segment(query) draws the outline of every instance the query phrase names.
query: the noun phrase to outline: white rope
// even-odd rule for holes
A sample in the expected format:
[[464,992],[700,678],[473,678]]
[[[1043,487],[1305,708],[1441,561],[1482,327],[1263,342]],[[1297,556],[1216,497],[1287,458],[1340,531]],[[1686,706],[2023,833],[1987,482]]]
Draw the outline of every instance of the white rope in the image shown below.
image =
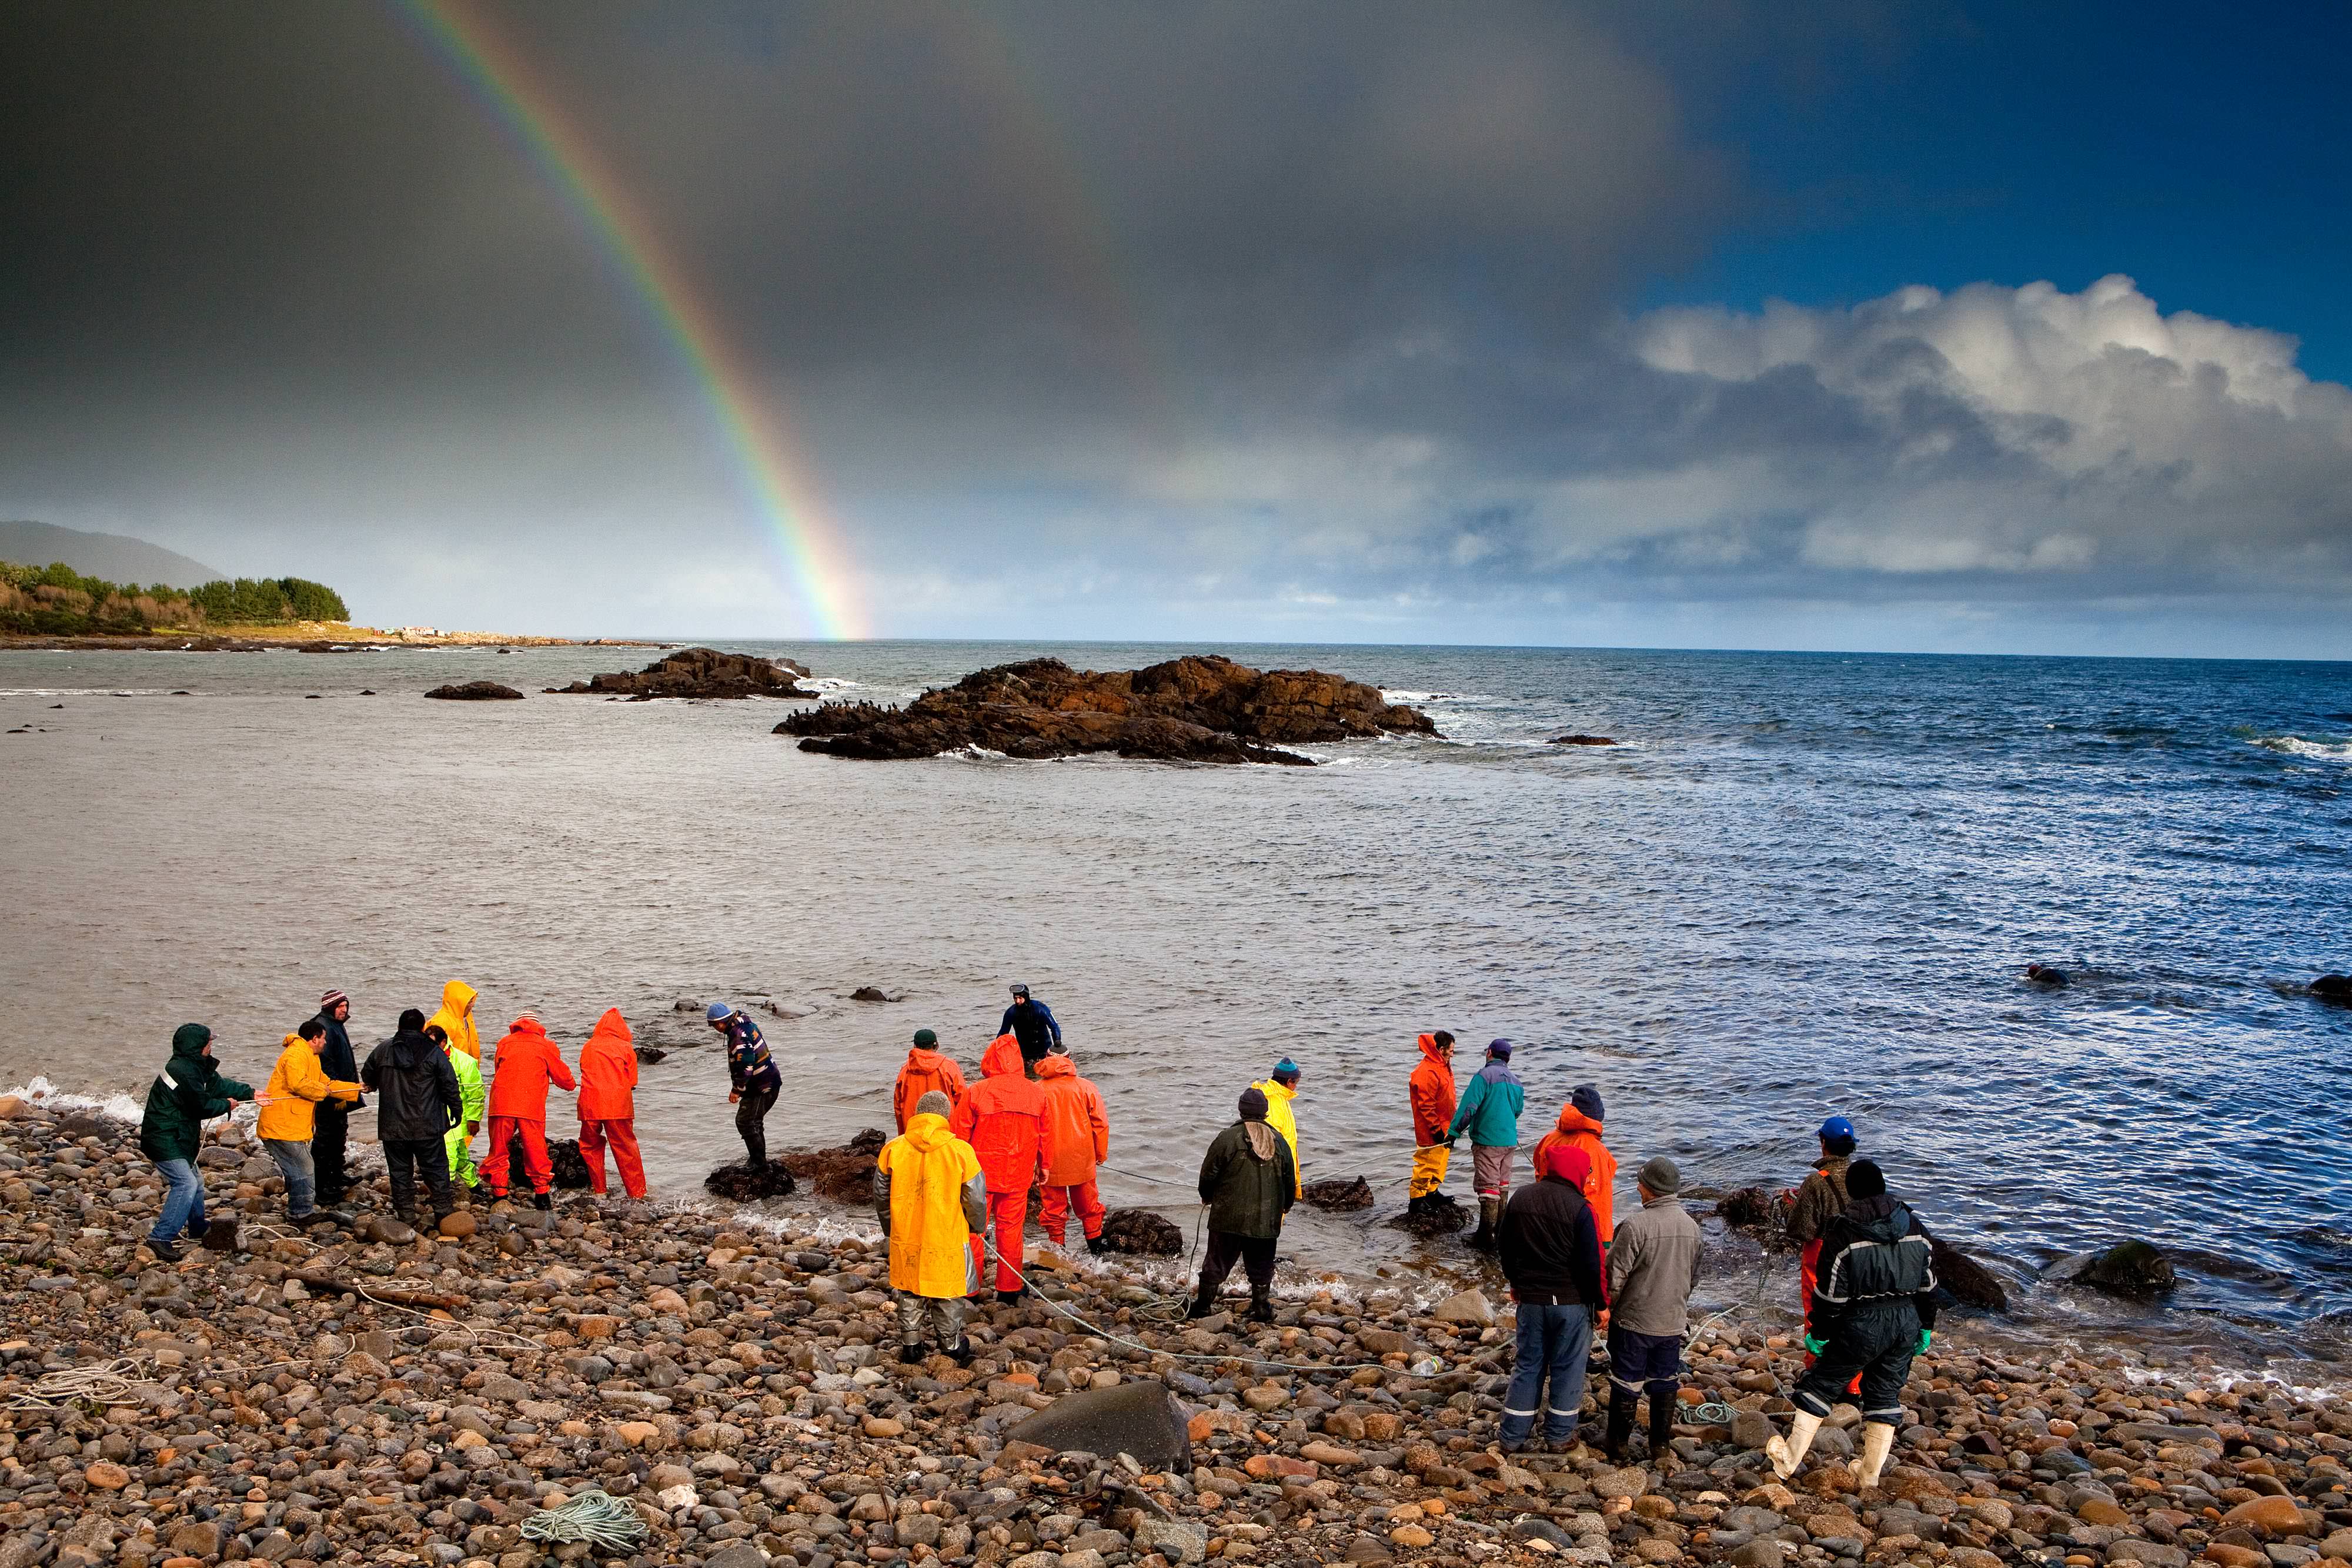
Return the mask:
[[520,1528],[524,1539],[559,1543],[583,1542],[608,1552],[631,1551],[644,1542],[650,1532],[645,1521],[631,1505],[595,1488],[581,1493],[558,1508],[535,1511]]

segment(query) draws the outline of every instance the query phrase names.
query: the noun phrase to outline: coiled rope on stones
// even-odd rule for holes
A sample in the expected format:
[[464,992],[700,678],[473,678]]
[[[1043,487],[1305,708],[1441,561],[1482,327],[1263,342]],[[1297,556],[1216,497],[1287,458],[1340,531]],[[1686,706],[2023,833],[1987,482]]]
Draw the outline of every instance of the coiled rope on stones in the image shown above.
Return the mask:
[[649,1537],[648,1525],[631,1505],[598,1489],[591,1489],[575,1496],[561,1507],[535,1511],[520,1528],[524,1539],[553,1543],[583,1542],[608,1552],[632,1551]]

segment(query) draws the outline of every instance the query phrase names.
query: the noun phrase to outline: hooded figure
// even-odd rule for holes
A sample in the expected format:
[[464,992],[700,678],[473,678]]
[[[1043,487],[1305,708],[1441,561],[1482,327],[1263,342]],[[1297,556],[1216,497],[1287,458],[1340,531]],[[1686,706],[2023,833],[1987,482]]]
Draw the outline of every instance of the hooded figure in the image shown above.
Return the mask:
[[1255,1083],[1239,1097],[1239,1120],[1221,1133],[1208,1149],[1199,1174],[1198,1191],[1208,1208],[1209,1243],[1195,1299],[1188,1309],[1189,1318],[1207,1317],[1214,1309],[1217,1291],[1237,1260],[1244,1264],[1252,1290],[1249,1321],[1266,1322],[1274,1321],[1270,1297],[1277,1241],[1284,1218],[1295,1201],[1299,1185],[1290,1146],[1269,1123],[1269,1099]]
[[461,981],[452,980],[444,985],[441,1008],[427,1019],[428,1026],[436,1025],[442,1029],[452,1051],[465,1054],[478,1062],[482,1053],[481,1041],[472,1015],[477,995],[475,988]]
[[1595,1084],[1577,1085],[1568,1104],[1560,1111],[1555,1130],[1545,1134],[1538,1145],[1534,1164],[1541,1171],[1549,1151],[1562,1144],[1571,1145],[1584,1151],[1591,1166],[1583,1192],[1591,1207],[1602,1247],[1607,1249],[1613,1242],[1613,1185],[1618,1167],[1614,1155],[1602,1145],[1604,1102]]
[[953,1133],[971,1145],[984,1174],[998,1258],[995,1284],[999,1303],[1017,1302],[1025,1289],[1020,1275],[1028,1193],[1036,1177],[1043,1145],[1045,1097],[1039,1085],[1026,1077],[1019,1040],[1010,1033],[997,1036],[982,1056],[983,1081],[971,1088],[950,1118]]
[[601,1197],[607,1193],[604,1155],[608,1143],[626,1195],[634,1200],[646,1197],[647,1188],[639,1147],[634,1134],[633,1092],[639,1077],[631,1029],[616,1008],[605,1010],[581,1051],[577,1113],[580,1123],[579,1148],[589,1171],[591,1190]]
[[875,1208],[888,1242],[889,1279],[899,1309],[901,1360],[919,1360],[925,1321],[929,1320],[939,1349],[962,1364],[972,1358],[962,1331],[963,1299],[976,1285],[969,1243],[988,1220],[986,1179],[974,1149],[952,1133],[947,1119],[953,1104],[944,1091],[928,1092],[914,1103],[906,1132],[886,1145],[876,1158]]
[[362,1086],[355,1081],[330,1080],[320,1065],[320,1049],[324,1040],[325,1028],[314,1018],[304,1021],[300,1031],[284,1036],[281,1052],[259,1098],[260,1112],[256,1133],[284,1179],[289,1220],[306,1222],[315,1211],[315,1166],[310,1147],[316,1103],[332,1096],[349,1102],[357,1098]]
[[448,1128],[445,1139],[445,1155],[453,1183],[471,1190],[478,1186],[478,1173],[470,1153],[470,1144],[487,1118],[487,1094],[478,1060],[454,1048],[438,1025],[425,1024],[424,1031],[448,1061],[458,1085],[463,1109],[461,1121]]
[[1292,1104],[1298,1092],[1300,1068],[1287,1056],[1278,1061],[1268,1079],[1249,1085],[1262,1093],[1267,1105],[1264,1120],[1288,1145],[1297,1188],[1294,1195],[1304,1191],[1298,1152],[1298,1134]]
[[1448,1141],[1468,1131],[1473,1142],[1474,1178],[1480,1205],[1480,1225],[1470,1244],[1482,1250],[1493,1250],[1504,1200],[1510,1188],[1517,1139],[1517,1120],[1524,1107],[1524,1088],[1510,1069],[1513,1043],[1499,1038],[1489,1044],[1486,1061],[1464,1093],[1448,1127]]
[[937,1091],[948,1096],[950,1114],[967,1091],[966,1082],[959,1064],[936,1050],[936,1035],[929,1028],[916,1031],[910,1049],[894,1086],[893,1100],[894,1113],[899,1132],[906,1132],[921,1097]]
[[[424,1014],[413,1008],[402,1013],[399,1031],[373,1051],[360,1070],[362,1081],[378,1098],[378,1131],[387,1161],[394,1212],[405,1222],[415,1220],[415,1186],[420,1175],[427,1186],[436,1221],[455,1208],[448,1162],[448,1137],[464,1124],[466,1106],[458,1071],[449,1052],[424,1030]],[[455,1061],[471,1066],[471,1058],[457,1057]]]
[[1442,1188],[1451,1160],[1450,1125],[1458,1104],[1451,1059],[1455,1038],[1446,1030],[1421,1034],[1417,1040],[1422,1059],[1412,1069],[1409,1081],[1409,1098],[1415,1144],[1409,1189],[1409,1214],[1421,1215]]
[[141,1124],[140,1147],[168,1184],[162,1212],[145,1244],[160,1260],[169,1262],[179,1257],[173,1243],[184,1234],[200,1237],[205,1227],[203,1186],[194,1167],[205,1122],[228,1113],[235,1102],[254,1098],[249,1085],[222,1077],[211,1054],[212,1033],[206,1026],[193,1023],[181,1026],[173,1033],[171,1057],[149,1091]]
[[1108,1249],[1101,1239],[1106,1214],[1096,1185],[1097,1166],[1108,1155],[1108,1122],[1102,1096],[1095,1084],[1077,1073],[1071,1057],[1056,1051],[1037,1063],[1037,1082],[1045,1101],[1043,1160],[1045,1188],[1040,1218],[1046,1238],[1057,1247],[1065,1244],[1068,1215],[1075,1208],[1089,1252],[1099,1254]]
[[507,1197],[511,1141],[519,1135],[522,1141],[525,1173],[534,1193],[534,1207],[551,1208],[552,1167],[545,1139],[546,1100],[551,1084],[570,1092],[577,1086],[557,1047],[536,1019],[528,1013],[518,1018],[496,1048],[488,1099],[490,1145],[482,1167],[494,1200]]
[[1538,1414],[1544,1417],[1545,1440],[1558,1452],[1575,1443],[1595,1316],[1606,1304],[1601,1250],[1590,1205],[1582,1195],[1590,1162],[1581,1150],[1562,1145],[1538,1165],[1538,1179],[1512,1192],[1498,1221],[1496,1245],[1499,1263],[1517,1307],[1516,1371],[1506,1396],[1499,1437],[1505,1453],[1517,1452],[1530,1443]]
[[1773,1437],[1765,1446],[1775,1471],[1784,1481],[1794,1474],[1824,1419],[1858,1376],[1864,1421],[1863,1454],[1848,1467],[1864,1490],[1876,1486],[1902,1417],[1901,1395],[1914,1359],[1928,1350],[1937,1311],[1931,1240],[1911,1209],[1887,1194],[1884,1176],[1876,1164],[1864,1160],[1853,1162],[1844,1172],[1848,1203],[1822,1233],[1817,1284],[1806,1324],[1806,1349],[1816,1358],[1790,1396],[1797,1407],[1789,1437]]

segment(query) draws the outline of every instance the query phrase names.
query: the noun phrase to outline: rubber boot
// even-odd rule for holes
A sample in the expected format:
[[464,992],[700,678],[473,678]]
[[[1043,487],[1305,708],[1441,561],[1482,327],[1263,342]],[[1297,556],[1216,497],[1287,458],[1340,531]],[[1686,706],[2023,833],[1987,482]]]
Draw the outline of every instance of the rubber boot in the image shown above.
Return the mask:
[[1098,1236],[1086,1239],[1086,1247],[1089,1254],[1098,1256],[1106,1254],[1110,1251],[1110,1245],[1105,1238]]
[[534,1193],[532,1200],[532,1207],[542,1212],[551,1212],[552,1207],[551,1195],[547,1193]]
[[959,1366],[969,1366],[974,1358],[975,1351],[968,1338],[943,1353]]
[[1194,1299],[1188,1306],[1185,1314],[1188,1320],[1202,1319],[1212,1314],[1216,1309],[1216,1296],[1203,1284],[1197,1288]]
[[1678,1468],[1680,1460],[1672,1448],[1674,1421],[1678,1403],[1671,1390],[1663,1393],[1654,1385],[1650,1391],[1649,1431],[1652,1466],[1661,1469]]
[[1027,1291],[1025,1288],[1011,1291],[998,1290],[995,1293],[995,1301],[1000,1306],[1019,1306]]
[[1608,1410],[1603,1451],[1612,1463],[1622,1466],[1625,1459],[1634,1424],[1635,1401],[1622,1390],[1612,1387]]
[[898,1348],[898,1359],[902,1364],[914,1365],[921,1364],[926,1358],[924,1348],[919,1341],[908,1341],[901,1343]]
[[1272,1323],[1275,1320],[1274,1309],[1270,1298],[1270,1287],[1253,1286],[1251,1303],[1246,1313],[1246,1321],[1261,1323]]
[[1794,1415],[1791,1432],[1785,1438],[1776,1434],[1764,1446],[1777,1478],[1785,1480],[1793,1475],[1802,1461],[1822,1423],[1822,1417],[1800,1409]]
[[1483,1197],[1479,1199],[1480,1212],[1480,1222],[1469,1243],[1474,1249],[1491,1252],[1497,1249],[1496,1231],[1501,1207],[1501,1199]]
[[1881,1422],[1865,1422],[1863,1434],[1863,1451],[1859,1458],[1849,1462],[1849,1468],[1864,1490],[1876,1487],[1895,1440],[1895,1429],[1893,1425]]

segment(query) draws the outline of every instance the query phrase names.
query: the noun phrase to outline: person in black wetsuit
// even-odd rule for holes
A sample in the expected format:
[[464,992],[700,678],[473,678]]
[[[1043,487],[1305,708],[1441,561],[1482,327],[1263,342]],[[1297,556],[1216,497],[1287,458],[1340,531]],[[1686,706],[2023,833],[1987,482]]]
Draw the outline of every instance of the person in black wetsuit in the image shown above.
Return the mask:
[[1013,1033],[1018,1041],[1027,1077],[1035,1078],[1037,1062],[1062,1047],[1062,1030],[1049,1007],[1044,1001],[1032,998],[1027,985],[1016,982],[1010,988],[1013,1001],[1003,1012],[998,1033]]

